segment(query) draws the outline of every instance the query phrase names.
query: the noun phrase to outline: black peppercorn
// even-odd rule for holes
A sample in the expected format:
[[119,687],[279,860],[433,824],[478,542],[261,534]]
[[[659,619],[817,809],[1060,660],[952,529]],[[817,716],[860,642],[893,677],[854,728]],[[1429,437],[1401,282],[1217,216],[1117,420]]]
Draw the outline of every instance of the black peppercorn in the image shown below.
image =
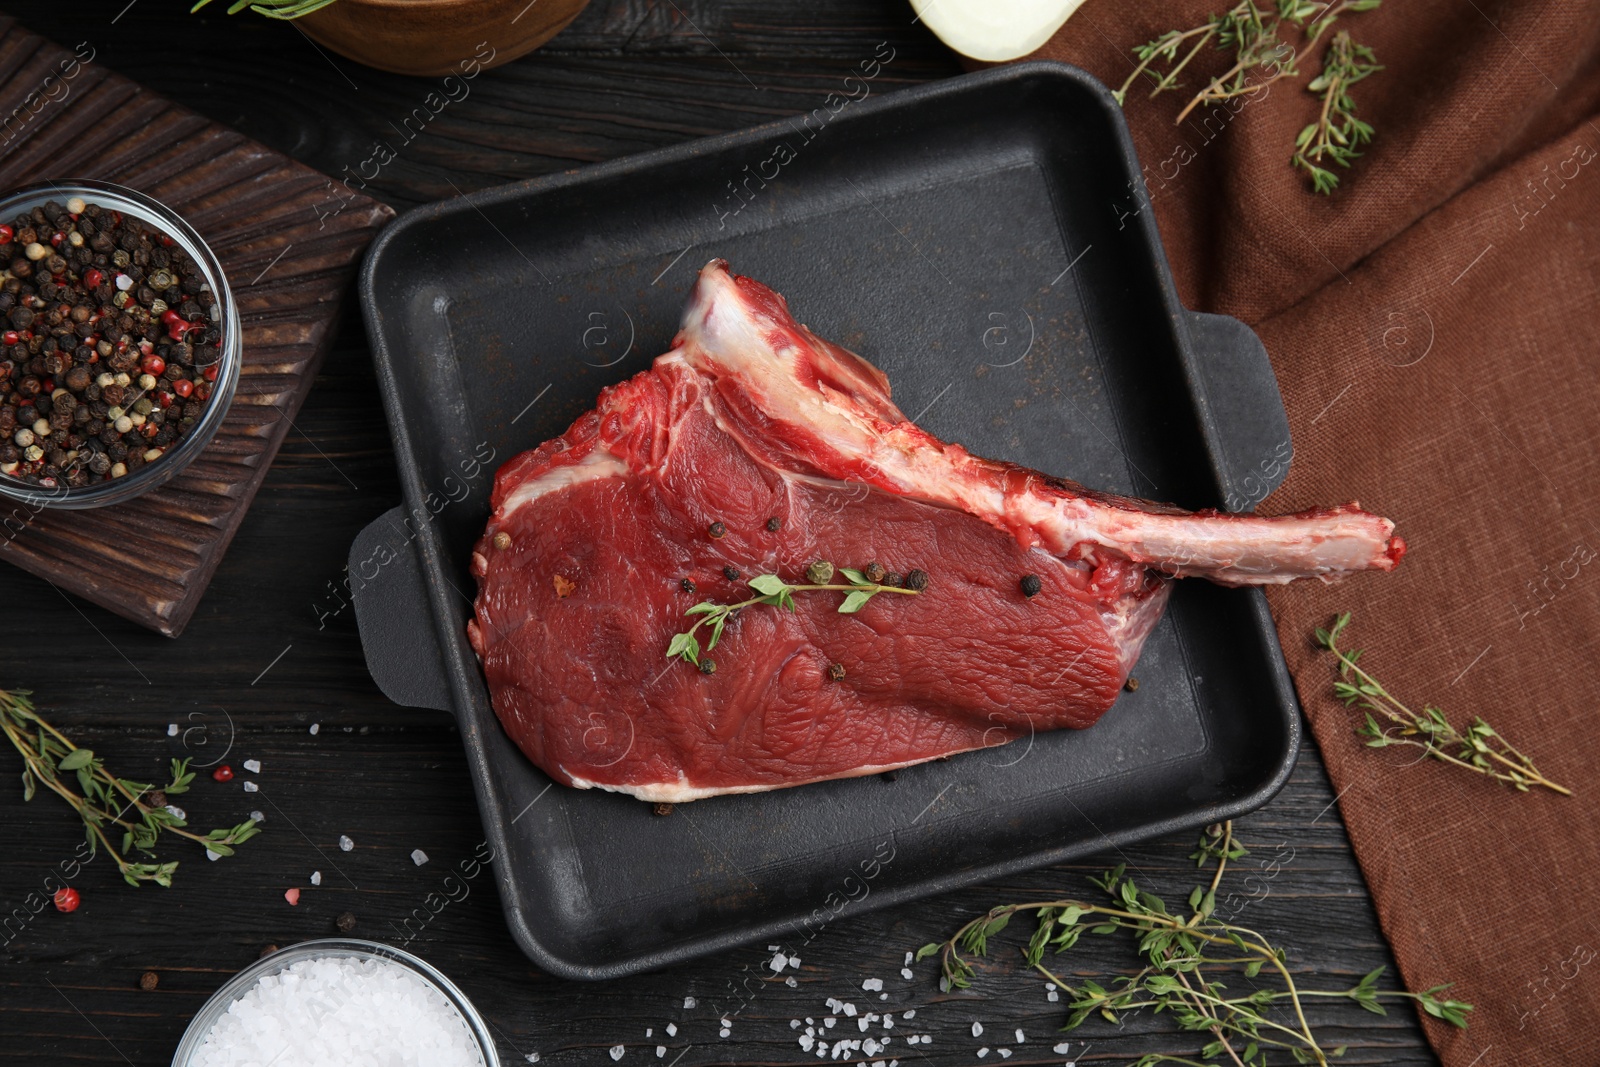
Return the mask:
[[918,592],[925,591],[929,583],[929,576],[924,570],[914,569],[905,576],[905,587]]
[[680,588],[687,593],[695,593],[697,588],[696,584],[692,579],[685,577],[680,581]]
[[876,562],[871,562],[863,570],[863,574],[870,582],[877,583],[881,583],[888,572],[882,565]]
[[835,682],[843,680],[846,676],[846,670],[842,664],[838,663],[833,663],[827,668],[828,677]]
[[1022,577],[1019,584],[1022,594],[1029,599],[1035,596],[1042,590],[1042,582],[1038,575],[1029,574]]
[[715,539],[719,539],[726,535],[726,526],[720,521],[716,521],[711,523],[708,529],[709,536]]
[[768,532],[778,532],[782,526],[782,520],[777,517],[770,517],[766,523],[766,528]]
[[1130,676],[1125,683],[1126,690],[1130,692],[1134,692],[1138,690],[1139,686],[1139,682],[1136,677]]
[[668,816],[673,813],[674,807],[673,803],[659,802],[653,805],[652,811],[655,816]]
[[730,581],[737,581],[740,577],[740,572],[730,564],[724,567],[722,572],[725,578]]
[[350,933],[356,928],[357,924],[356,918],[352,912],[345,911],[338,916],[335,921],[336,928],[342,933]]
[[146,992],[155,990],[158,986],[159,978],[155,972],[151,971],[146,971],[141,976],[138,983],[141,990]]
[[701,659],[698,666],[701,673],[707,675],[714,674],[717,668],[715,662],[709,659]]
[[903,576],[897,572],[890,572],[886,574],[882,582],[887,586],[896,588],[903,587]]

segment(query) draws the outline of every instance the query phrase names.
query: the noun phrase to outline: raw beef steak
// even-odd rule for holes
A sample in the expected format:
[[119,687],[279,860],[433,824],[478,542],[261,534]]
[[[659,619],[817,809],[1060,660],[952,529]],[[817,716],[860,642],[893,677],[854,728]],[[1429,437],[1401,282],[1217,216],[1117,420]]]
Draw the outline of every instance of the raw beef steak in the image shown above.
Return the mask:
[[[1233,586],[1394,568],[1405,549],[1389,521],[1350,505],[1273,518],[1196,512],[1105,494],[1012,464],[982,459],[924,433],[898,410],[881,371],[793,321],[781,296],[714,260],[702,271],[673,347],[648,370],[610,389],[562,436],[511,460],[497,473],[490,520],[471,562],[480,587],[469,632],[504,727],[531,760],[562,784],[622,791],[651,801],[680,801],[878,772],[1055,728],[1091,726],[1111,705],[1162,611],[1174,577],[1195,575]],[[746,582],[767,573],[796,585],[813,560],[931,576],[920,595],[878,594],[856,613],[840,613],[844,592],[797,592],[794,612],[758,604],[736,614],[713,652],[714,674],[665,655],[673,636],[694,623],[686,611],[700,602],[734,603],[756,595]]]

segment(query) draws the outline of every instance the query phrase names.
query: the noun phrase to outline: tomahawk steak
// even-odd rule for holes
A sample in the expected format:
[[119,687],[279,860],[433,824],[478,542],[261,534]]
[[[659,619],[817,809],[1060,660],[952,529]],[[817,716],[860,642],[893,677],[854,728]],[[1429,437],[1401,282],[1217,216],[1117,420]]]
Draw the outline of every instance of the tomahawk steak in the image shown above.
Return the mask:
[[[1393,569],[1406,548],[1389,521],[1348,505],[1271,518],[1181,509],[1102,493],[1018,465],[979,458],[916,427],[895,405],[880,370],[794,321],[782,297],[715,260],[703,268],[673,346],[646,371],[601,392],[597,405],[562,435],[508,461],[495,478],[490,521],[471,558],[479,588],[469,632],[504,728],[531,760],[560,783],[625,792],[650,801],[680,801],[871,773],[1000,743],[1036,730],[1089,727],[1112,705],[1161,613],[1175,577],[1198,576],[1231,586]],[[667,655],[673,636],[694,624],[689,609],[704,601],[727,606],[757,596],[747,582],[769,574],[798,585],[810,563],[928,575],[916,595],[878,594],[854,613],[841,613],[844,591],[794,593],[794,610],[756,604],[730,617],[716,649],[701,651],[701,667]]]

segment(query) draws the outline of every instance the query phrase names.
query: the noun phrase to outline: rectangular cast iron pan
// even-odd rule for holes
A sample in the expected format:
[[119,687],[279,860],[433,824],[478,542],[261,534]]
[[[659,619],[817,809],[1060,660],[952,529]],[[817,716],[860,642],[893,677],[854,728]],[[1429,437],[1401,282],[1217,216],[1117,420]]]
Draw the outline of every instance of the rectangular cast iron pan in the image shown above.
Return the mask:
[[836,916],[894,904],[1237,816],[1267,802],[1285,782],[1300,742],[1297,706],[1262,593],[1182,581],[1135,671],[1140,682],[1090,731],[1061,731],[877,777],[694,802],[663,818],[630,797],[553,786],[502,733],[464,630],[475,589],[466,562],[484,523],[494,468],[565,429],[605,385],[637,373],[668,346],[697,268],[715,255],[784,294],[799,319],[885,369],[901,407],[935,435],[1099,488],[1192,506],[1252,506],[1287,474],[1289,427],[1261,342],[1238,320],[1186,311],[1178,302],[1120,110],[1100,83],[1068,65],[1032,62],[869,98],[807,116],[418,208],[388,228],[370,251],[360,284],[406,501],[362,532],[349,556],[360,630],[371,673],[395,702],[453,712],[464,740],[510,930],[529,957],[552,974],[589,980],[618,977],[754,941],[801,942]]

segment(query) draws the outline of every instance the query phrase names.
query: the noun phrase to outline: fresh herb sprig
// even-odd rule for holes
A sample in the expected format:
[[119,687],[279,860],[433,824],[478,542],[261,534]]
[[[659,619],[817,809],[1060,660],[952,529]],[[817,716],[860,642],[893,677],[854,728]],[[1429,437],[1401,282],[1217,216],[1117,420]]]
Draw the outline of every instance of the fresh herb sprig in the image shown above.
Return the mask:
[[[1286,964],[1287,953],[1256,931],[1219,920],[1214,916],[1215,892],[1228,859],[1246,854],[1227,823],[1204,832],[1196,857],[1217,859],[1219,865],[1209,887],[1195,886],[1188,899],[1189,915],[1173,913],[1160,898],[1139,888],[1121,865],[1090,880],[1110,897],[1110,904],[1068,899],[1031,902],[994,908],[963,926],[948,940],[923,946],[916,957],[940,956],[944,984],[950,988],[969,988],[976,971],[968,956],[986,956],[989,944],[1019,913],[1035,912],[1036,927],[1022,954],[1027,965],[1056,985],[1068,999],[1066,1030],[1074,1029],[1096,1014],[1115,1025],[1121,1013],[1148,1007],[1169,1014],[1185,1030],[1213,1036],[1195,1059],[1165,1054],[1144,1055],[1135,1067],[1172,1063],[1203,1067],[1205,1062],[1230,1062],[1239,1067],[1266,1067],[1268,1050],[1284,1049],[1299,1063],[1326,1065],[1345,1048],[1323,1048],[1304,1015],[1307,998],[1345,998],[1374,1013],[1386,1014],[1380,1000],[1413,1000],[1427,1014],[1464,1029],[1472,1005],[1443,997],[1449,985],[1436,986],[1422,993],[1377,988],[1385,968],[1376,968],[1347,990],[1301,989]],[[1088,979],[1071,984],[1045,964],[1046,951],[1058,954],[1072,948],[1084,934],[1111,935],[1120,930],[1132,931],[1146,966],[1104,985]],[[1265,971],[1275,973],[1280,986],[1263,985],[1247,995],[1232,996],[1214,976],[1219,970],[1255,981]],[[1277,1004],[1292,1008],[1293,1022],[1281,1022],[1267,1014]]]
[[1440,708],[1425,704],[1420,714],[1397,700],[1384,686],[1358,664],[1362,650],[1345,651],[1338,643],[1352,617],[1350,613],[1339,614],[1330,629],[1318,628],[1315,632],[1316,643],[1338,658],[1338,677],[1334,685],[1334,695],[1348,706],[1360,707],[1365,713],[1364,722],[1355,729],[1369,747],[1413,746],[1439,761],[1492,778],[1527,793],[1531,786],[1541,786],[1568,797],[1572,791],[1540,775],[1531,759],[1514,747],[1478,716],[1464,732],[1451,725]]
[[[335,0],[234,0],[227,9],[227,14],[234,15],[248,8],[257,14],[281,20],[292,20],[314,12],[335,2]],[[198,0],[191,8],[191,13],[195,13],[210,4],[213,0]]]
[[1351,86],[1382,69],[1370,48],[1354,43],[1346,30],[1335,35],[1324,59],[1323,70],[1307,87],[1322,97],[1322,106],[1318,119],[1304,128],[1297,137],[1293,165],[1309,172],[1316,192],[1330,194],[1339,183],[1339,175],[1320,164],[1326,160],[1346,169],[1361,153],[1358,148],[1370,142],[1374,133],[1372,126],[1355,117],[1355,103],[1350,94]]
[[[23,758],[23,801],[31,801],[40,785],[57,794],[79,813],[92,854],[102,847],[113,857],[125,881],[136,887],[143,881],[169,887],[179,862],[157,862],[153,850],[163,831],[193,840],[218,856],[233,855],[233,848],[260,832],[254,820],[201,834],[190,831],[186,820],[166,806],[164,797],[186,793],[194,777],[187,759],[171,760],[171,780],[158,791],[153,785],[113,776],[91,749],[78,747],[35,712],[28,691],[0,691],[0,728]],[[112,836],[121,830],[120,848],[113,845]],[[142,854],[149,862],[128,859],[134,853]]]
[[[674,634],[666,652],[667,659],[681,659],[693,665],[702,666],[702,651],[709,652],[717,646],[727,623],[745,608],[761,605],[775,606],[792,612],[796,610],[793,595],[798,592],[839,591],[847,593],[837,609],[839,613],[856,613],[880,592],[917,596],[921,590],[904,586],[885,584],[871,580],[862,571],[845,567],[838,568],[838,573],[847,579],[848,585],[827,581],[835,571],[831,565],[813,564],[811,574],[818,576],[826,575],[823,581],[791,585],[772,573],[760,575],[747,583],[758,595],[736,603],[726,605],[706,600],[690,608],[685,614],[700,616],[687,631]],[[709,626],[709,637],[703,649],[696,634],[704,626]],[[818,572],[819,566],[826,566],[826,571]]]
[[[1334,4],[1306,0],[1242,0],[1229,9],[1192,28],[1170,31],[1133,49],[1139,63],[1113,96],[1123,105],[1134,83],[1144,77],[1154,81],[1149,98],[1180,88],[1179,76],[1208,45],[1233,53],[1234,64],[1194,93],[1174,121],[1181,124],[1195,109],[1258,93],[1281,79],[1294,76],[1325,30],[1344,14],[1374,10],[1382,0],[1344,0]],[[1321,74],[1306,87],[1322,99],[1322,115],[1298,138],[1293,163],[1309,172],[1315,192],[1330,194],[1338,184],[1338,175],[1317,163],[1326,158],[1346,168],[1360,154],[1355,148],[1372,140],[1373,127],[1354,118],[1354,103],[1349,96],[1349,86],[1380,69],[1370,48],[1355,44],[1342,30],[1329,47]],[[1298,50],[1288,39],[1297,33],[1304,38]]]

